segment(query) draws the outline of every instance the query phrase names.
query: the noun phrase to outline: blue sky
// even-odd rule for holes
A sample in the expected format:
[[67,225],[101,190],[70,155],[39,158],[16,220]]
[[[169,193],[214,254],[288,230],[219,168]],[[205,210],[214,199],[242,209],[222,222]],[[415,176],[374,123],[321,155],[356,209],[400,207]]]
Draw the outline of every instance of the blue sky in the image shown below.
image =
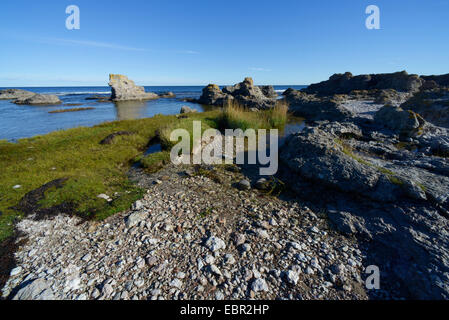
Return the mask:
[[[177,1],[129,0],[125,1],[85,0],[56,1],[2,0],[0,7],[0,86],[62,86],[107,85],[108,73],[124,73],[141,85],[203,85],[208,83],[231,84],[241,81],[245,76],[252,76],[257,84],[307,84],[327,79],[333,73],[349,71],[355,74],[389,72],[403,70],[420,74],[440,74],[449,72],[449,0],[380,0],[266,1],[262,0],[218,1],[203,0]],[[365,26],[365,8],[373,3],[381,10],[381,30],[368,30]],[[76,4],[81,10],[81,30],[66,30],[66,6]]]

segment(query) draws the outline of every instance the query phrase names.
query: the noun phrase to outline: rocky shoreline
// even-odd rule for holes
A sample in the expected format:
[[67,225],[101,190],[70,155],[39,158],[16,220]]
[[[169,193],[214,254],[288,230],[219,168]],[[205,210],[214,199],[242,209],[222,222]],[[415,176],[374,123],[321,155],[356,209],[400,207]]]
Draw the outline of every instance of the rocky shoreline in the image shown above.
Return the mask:
[[[449,106],[448,76],[420,76],[399,72],[392,74],[366,75],[338,74],[323,82],[299,91],[290,89],[282,94],[294,116],[306,117],[307,127],[287,138],[280,151],[280,172],[276,177],[288,188],[279,196],[267,195],[260,186],[260,177],[244,166],[221,166],[179,167],[168,165],[155,174],[148,174],[137,168],[132,168],[129,174],[132,181],[147,190],[146,195],[129,210],[101,222],[83,222],[77,218],[60,215],[52,219],[36,220],[31,216],[19,222],[16,228],[29,238],[16,253],[17,266],[3,289],[3,297],[13,299],[370,299],[449,299],[449,137],[447,117]],[[251,78],[246,78],[242,83],[221,89],[215,85],[207,86],[198,102],[223,107],[233,101],[253,111],[273,108],[278,97],[272,88],[255,86]],[[381,272],[381,290],[369,290],[364,286],[365,268],[370,265],[377,265]],[[129,87],[116,86],[128,95],[115,94],[116,99],[146,99],[151,96],[119,76]]]

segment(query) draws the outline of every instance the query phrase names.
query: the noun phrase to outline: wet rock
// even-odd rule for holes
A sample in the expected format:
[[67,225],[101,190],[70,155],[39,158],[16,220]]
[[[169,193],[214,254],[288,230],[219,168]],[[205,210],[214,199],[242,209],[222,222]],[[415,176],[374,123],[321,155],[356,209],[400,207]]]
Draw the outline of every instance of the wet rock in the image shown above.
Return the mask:
[[35,95],[35,93],[29,91],[18,89],[3,89],[5,90],[0,90],[0,100],[16,100],[14,99],[24,100],[29,98]]
[[60,104],[62,103],[58,96],[54,95],[34,94],[36,95],[34,95],[30,97],[25,97],[19,98],[15,100],[14,101],[15,104],[24,105],[55,105]]

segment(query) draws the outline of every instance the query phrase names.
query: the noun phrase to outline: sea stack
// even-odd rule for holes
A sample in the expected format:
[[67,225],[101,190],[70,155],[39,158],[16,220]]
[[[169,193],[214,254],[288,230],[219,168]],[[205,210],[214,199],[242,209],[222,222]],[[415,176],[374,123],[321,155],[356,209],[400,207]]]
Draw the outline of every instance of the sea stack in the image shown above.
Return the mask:
[[159,98],[158,94],[152,93],[146,93],[144,87],[136,86],[134,82],[127,77],[123,75],[115,74],[109,74],[109,85],[112,91],[111,100],[116,101],[146,100],[150,100]]

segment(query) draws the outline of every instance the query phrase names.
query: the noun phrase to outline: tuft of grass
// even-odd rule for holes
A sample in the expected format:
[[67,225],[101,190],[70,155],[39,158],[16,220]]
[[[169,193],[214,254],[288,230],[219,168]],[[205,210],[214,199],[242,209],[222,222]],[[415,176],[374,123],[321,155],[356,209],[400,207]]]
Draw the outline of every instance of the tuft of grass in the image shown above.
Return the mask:
[[288,116],[288,105],[283,101],[279,101],[274,108],[268,110],[252,111],[245,108],[234,101],[233,101],[224,107],[219,121],[221,129],[236,129],[240,128],[244,131],[251,128],[256,130],[261,129],[270,129],[274,128],[281,129],[285,126]]
[[161,143],[162,148],[166,150],[170,149],[180,141],[171,141],[170,138],[172,132],[176,129],[183,129],[187,131],[190,136],[191,149],[192,151],[194,143],[193,134],[193,121],[201,121],[201,135],[208,129],[217,128],[217,122],[216,118],[217,112],[212,112],[216,117],[209,117],[205,116],[201,113],[189,114],[187,118],[180,118],[166,125],[161,127],[159,131],[159,136]]

